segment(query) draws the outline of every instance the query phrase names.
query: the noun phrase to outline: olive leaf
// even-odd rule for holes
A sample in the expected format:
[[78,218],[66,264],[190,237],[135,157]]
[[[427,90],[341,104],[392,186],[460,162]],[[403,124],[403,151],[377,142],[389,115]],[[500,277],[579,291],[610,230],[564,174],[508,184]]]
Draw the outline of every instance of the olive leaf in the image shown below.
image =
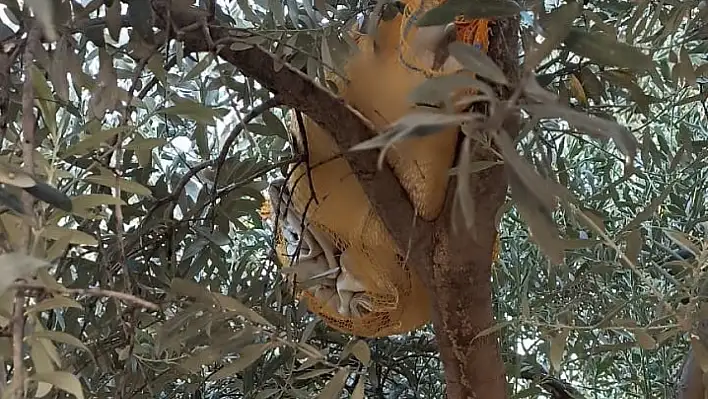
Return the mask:
[[654,63],[651,57],[635,47],[624,43],[618,42],[615,37],[605,33],[599,32],[587,32],[577,28],[572,28],[564,40],[564,42],[568,49],[580,55],[588,58],[599,64],[609,66],[616,66],[642,72],[654,69]]
[[557,227],[552,217],[552,213],[556,202],[555,198],[569,196],[557,184],[540,176],[517,152],[511,139],[506,132],[499,132],[494,137],[496,143],[500,149],[506,165],[506,171],[508,176],[512,199],[523,219],[528,223],[534,240],[554,264],[562,263],[564,258],[564,245]]
[[58,37],[54,21],[55,16],[54,14],[55,8],[49,5],[43,0],[25,0],[41,24],[45,37],[51,41],[56,41]]
[[466,69],[499,84],[509,85],[509,83],[504,73],[501,69],[491,58],[475,47],[458,41],[449,44],[448,48],[451,55],[457,59]]
[[68,372],[62,371],[48,371],[50,372],[45,372],[33,374],[30,378],[32,380],[49,384],[66,392],[69,393],[78,399],[83,399],[84,397],[82,385],[79,379],[74,375]]
[[566,38],[571,28],[573,21],[580,15],[582,8],[581,2],[573,1],[555,9],[548,14],[544,15],[539,19],[539,23],[543,31],[544,40],[541,44],[531,43],[532,48],[530,50],[524,61],[525,68],[530,71],[537,67],[540,62]]
[[[0,183],[16,187],[21,188],[36,198],[60,209],[71,212],[72,208],[71,199],[62,192],[54,187],[37,179],[23,170],[14,166],[3,163],[0,163]],[[14,209],[16,204],[11,198],[12,194],[3,190],[1,197],[7,201],[7,205]]]
[[348,367],[341,367],[338,371],[326,385],[317,397],[317,399],[333,399],[341,397],[341,393],[345,386],[346,380],[349,375],[350,371]]
[[488,99],[496,99],[496,94],[491,86],[475,78],[472,74],[463,71],[453,74],[434,77],[426,80],[411,91],[407,99],[412,103],[417,104],[424,104],[434,106],[439,106],[447,102],[451,96],[463,90],[472,90],[480,92]]
[[628,157],[628,162],[634,159],[636,155],[638,144],[636,138],[632,135],[628,129],[612,121],[573,110],[559,104],[527,104],[522,106],[530,113],[536,117],[541,118],[562,118],[578,129],[596,137],[612,139],[620,150]]
[[431,112],[418,111],[407,114],[395,122],[383,133],[371,139],[362,142],[350,148],[350,151],[361,151],[380,148],[384,147],[379,158],[379,168],[383,163],[387,150],[395,143],[408,138],[424,137],[433,134],[437,133],[444,129],[461,124],[463,122],[473,120],[473,116],[469,114],[448,114],[437,112]]

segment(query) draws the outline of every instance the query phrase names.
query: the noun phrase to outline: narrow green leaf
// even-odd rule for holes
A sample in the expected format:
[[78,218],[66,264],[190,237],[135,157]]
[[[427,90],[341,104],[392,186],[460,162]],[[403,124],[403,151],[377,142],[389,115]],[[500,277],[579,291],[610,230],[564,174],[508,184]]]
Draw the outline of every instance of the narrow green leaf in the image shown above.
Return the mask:
[[582,8],[582,4],[577,1],[571,1],[557,8],[540,18],[539,23],[543,30],[544,41],[540,44],[532,43],[528,54],[524,60],[524,66],[526,70],[531,71],[535,69],[545,57],[558,47],[562,40],[566,38],[572,26],[573,21],[580,15]]
[[636,340],[639,343],[640,347],[646,350],[651,350],[656,349],[657,343],[655,339],[649,334],[647,330],[641,329],[639,330],[634,330],[633,333]]
[[58,331],[49,331],[45,330],[43,331],[37,331],[28,337],[33,338],[43,338],[73,346],[81,349],[85,351],[93,358],[93,355],[89,348],[79,339],[67,333]]
[[46,0],[25,0],[27,4],[32,10],[38,21],[40,22],[43,29],[44,36],[50,41],[56,41],[58,38],[54,20],[55,17],[54,12],[54,7],[47,4]]
[[448,48],[451,55],[457,59],[463,67],[472,72],[497,83],[506,85],[509,83],[504,73],[501,69],[491,58],[475,47],[468,44],[457,41],[449,44]]
[[625,253],[627,257],[631,262],[636,263],[642,248],[642,234],[640,229],[636,229],[631,231],[627,238],[627,241]]
[[127,192],[148,197],[152,197],[152,191],[148,188],[138,183],[114,176],[106,175],[92,175],[83,179],[87,182],[101,185],[109,187],[114,187],[120,186],[120,190]]
[[163,138],[144,138],[142,139],[135,140],[131,142],[124,147],[127,150],[151,150],[155,148],[160,147],[166,144],[168,142]]
[[65,159],[72,156],[81,156],[91,151],[101,148],[103,144],[115,138],[119,133],[123,139],[126,133],[135,131],[129,126],[121,126],[119,127],[112,128],[105,130],[101,130],[97,132],[86,135],[87,136],[74,145],[68,148],[62,156]]
[[370,349],[366,342],[362,340],[357,340],[351,349],[352,354],[363,364],[368,366],[371,361],[371,354]]
[[563,356],[567,342],[570,330],[565,328],[551,338],[550,345],[550,352],[549,356],[551,364],[553,369],[556,373],[560,372],[562,364]]
[[53,134],[57,134],[57,120],[56,122],[57,109],[56,100],[46,78],[44,73],[35,65],[30,66],[30,74],[35,95],[41,113],[48,130]]
[[640,49],[624,43],[618,42],[616,38],[604,33],[598,32],[587,32],[573,27],[569,32],[564,42],[569,49],[577,54],[588,58],[599,64],[607,66],[615,66],[623,68],[628,68],[635,71],[642,72],[654,69],[654,64],[652,58],[644,53]]
[[27,309],[27,313],[36,313],[43,312],[49,310],[63,308],[72,308],[83,309],[82,305],[75,300],[61,295],[56,295],[56,296],[46,299],[42,301],[37,304],[32,306]]
[[365,389],[366,375],[361,375],[358,382],[353,391],[351,397],[351,399],[365,399]]
[[0,281],[0,295],[3,295],[8,288],[19,278],[26,278],[32,275],[38,269],[49,265],[46,261],[16,252],[11,252],[0,255],[0,273],[3,277]]
[[166,114],[177,115],[190,118],[197,122],[209,125],[215,124],[215,119],[221,115],[221,111],[208,107],[194,101],[182,99],[173,106],[161,110],[157,113]]
[[316,377],[333,372],[333,371],[337,369],[332,367],[329,367],[325,368],[312,370],[302,373],[297,374],[295,377],[296,380],[302,380],[304,381],[309,380]]
[[349,375],[350,371],[348,367],[344,367],[339,369],[339,370],[327,384],[317,397],[317,399],[338,399],[345,385],[346,380]]
[[68,242],[79,245],[94,246],[98,245],[97,239],[91,235],[82,231],[54,225],[47,225],[41,231],[40,236],[49,239],[58,240],[66,236],[70,237]]
[[207,53],[184,77],[181,81],[184,82],[188,82],[195,79],[197,77],[208,67],[212,64],[213,60],[213,53]]
[[52,385],[74,396],[78,399],[83,399],[84,397],[82,386],[80,380],[74,375],[70,373],[62,371],[55,371],[53,372],[38,373],[30,376],[31,380],[44,382]]
[[474,341],[478,339],[495,333],[501,330],[509,325],[513,324],[513,323],[509,321],[505,321],[503,322],[495,323],[494,325],[483,330],[478,333],[473,339],[473,341]]
[[237,312],[244,317],[254,323],[273,327],[273,324],[257,313],[252,309],[239,301],[236,298],[218,293],[213,293],[216,302],[226,310],[229,310]]
[[255,344],[249,345],[240,350],[238,359],[226,365],[220,370],[209,377],[209,380],[216,381],[220,379],[233,376],[242,371],[259,359],[265,352],[274,345],[271,343],[264,343],[262,344]]
[[77,210],[88,209],[104,205],[119,205],[123,206],[127,204],[120,198],[111,195],[105,194],[85,194],[87,195],[82,195],[72,198],[73,205]]
[[454,74],[439,76],[427,79],[421,84],[412,90],[408,96],[408,101],[415,104],[422,104],[436,106],[440,106],[448,102],[452,94],[464,89],[473,89],[492,99],[497,98],[494,90],[487,84],[477,79],[469,73],[462,71]]

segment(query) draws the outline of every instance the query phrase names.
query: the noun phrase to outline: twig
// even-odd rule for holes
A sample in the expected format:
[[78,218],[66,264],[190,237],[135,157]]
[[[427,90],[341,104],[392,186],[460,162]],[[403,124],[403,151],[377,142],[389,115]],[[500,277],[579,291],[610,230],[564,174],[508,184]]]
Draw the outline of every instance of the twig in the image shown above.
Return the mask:
[[590,218],[580,209],[575,204],[569,204],[570,208],[573,212],[577,216],[596,233],[602,238],[605,243],[613,249],[619,256],[621,261],[647,285],[651,291],[660,302],[665,302],[664,296],[658,287],[649,279],[647,275],[640,270],[631,259],[628,258],[625,252],[621,250],[611,237]]
[[57,293],[61,294],[64,293],[68,294],[92,296],[112,298],[128,303],[132,303],[141,307],[157,311],[159,311],[160,307],[153,303],[130,294],[116,291],[97,288],[81,289],[68,288],[56,289],[52,289],[40,284],[27,283],[23,282],[19,282],[12,285],[12,287],[21,291],[24,290],[39,290],[44,292]]
[[[0,87],[10,87],[10,81],[11,68],[19,54],[20,50],[20,46],[17,46],[12,52],[11,54],[4,54],[0,55]],[[3,90],[0,94],[0,149],[2,148],[7,134],[7,130],[9,122],[8,117],[9,104],[10,102],[9,93],[7,90]]]
[[222,148],[217,158],[202,162],[191,167],[180,180],[169,195],[158,200],[149,210],[144,220],[150,220],[155,211],[161,206],[167,203],[176,201],[181,193],[194,176],[205,169],[216,165],[217,167],[214,179],[214,187],[218,181],[220,166],[224,163],[232,144],[247,124],[260,115],[266,110],[277,106],[281,104],[280,100],[277,96],[267,100],[255,107],[245,115],[243,119],[237,124],[226,139]]
[[267,110],[282,104],[281,98],[277,95],[264,101],[260,104],[252,108],[239,122],[230,133],[224,142],[221,150],[216,160],[214,182],[211,195],[213,199],[216,199],[218,190],[219,175],[223,165],[235,140],[241,132],[245,129],[247,124]]
[[558,378],[551,376],[546,372],[541,370],[533,370],[525,369],[527,370],[522,370],[520,374],[521,378],[533,381],[545,390],[550,393],[553,399],[565,399],[582,398],[582,396],[578,390],[568,383]]
[[[261,177],[274,170],[275,170],[295,162],[291,159],[287,158],[262,169],[257,170],[249,175],[242,178],[241,180],[219,190],[216,194],[216,199],[222,198],[231,192],[248,184],[258,177]],[[201,213],[212,202],[206,202],[200,207],[194,210],[186,215],[187,219],[192,218]]]
[[316,194],[314,187],[314,182],[312,178],[312,169],[310,165],[309,143],[303,117],[301,111],[296,111],[296,117],[299,131],[301,136],[302,144],[303,148],[302,149],[309,183],[309,188],[316,205],[319,205],[319,201]]
[[[34,155],[36,118],[34,114],[34,94],[33,85],[31,77],[31,68],[33,64],[33,47],[38,43],[40,31],[38,26],[33,26],[29,32],[23,57],[25,79],[22,92],[22,128],[23,132],[22,137],[22,150],[24,169],[30,175],[34,175]],[[34,216],[34,197],[24,190],[21,197],[25,213],[30,216]],[[30,225],[25,225],[23,249],[30,252],[32,244],[32,229]]]
[[264,101],[250,110],[234,128],[224,142],[221,150],[215,164],[216,170],[214,182],[215,182],[215,187],[219,176],[219,172],[228,155],[231,148],[235,140],[241,132],[245,129],[246,125],[269,109],[276,107],[282,104],[281,98],[277,95]]
[[[112,292],[111,297],[116,300],[128,298],[136,298],[131,295],[133,291],[132,275],[127,262],[125,242],[124,220],[122,205],[120,204],[121,192],[119,181],[122,170],[123,148],[123,135],[119,132],[116,138],[112,162],[114,170],[116,171],[116,184],[114,188],[114,195],[118,200],[114,208],[115,216],[115,231],[118,244],[118,252],[119,263],[122,269],[125,293]],[[138,83],[140,82],[141,76],[151,56],[146,56],[139,60],[138,65],[133,73],[127,101],[125,106],[121,109],[121,124],[126,125],[130,124],[129,116],[132,103]],[[126,339],[129,343],[128,349],[128,353],[132,355],[134,348],[134,329],[132,323],[122,323],[123,328]],[[127,382],[127,378],[121,377],[118,385],[118,389],[121,397],[124,396]]]
[[[34,160],[33,153],[35,145],[35,135],[36,119],[34,113],[34,92],[30,69],[33,64],[33,46],[38,43],[40,34],[39,26],[32,26],[29,31],[23,56],[25,80],[23,84],[22,97],[22,131],[22,147],[24,170],[32,176],[34,172]],[[14,398],[20,399],[24,398],[25,384],[25,371],[23,359],[23,346],[25,322],[24,314],[25,298],[24,293],[18,290],[15,296],[12,323],[13,357],[13,380],[12,389]],[[32,228],[30,224],[25,224],[22,244],[22,250],[32,253]],[[22,199],[24,211],[27,215],[34,216],[34,196],[23,190]]]
[[[124,218],[121,204],[120,206],[121,191],[119,182],[120,176],[116,173],[116,184],[114,190],[114,195],[118,200],[115,206],[116,232],[116,236],[119,248],[119,261],[122,266],[125,288],[129,292],[133,292],[132,285],[131,274],[128,266],[124,242]],[[128,124],[128,119],[130,103],[132,102],[137,85],[150,57],[144,57],[139,63],[134,73],[129,91],[129,97],[125,107],[122,110],[122,124]],[[121,171],[123,154],[122,147],[123,135],[119,132],[115,140],[113,159],[113,167],[117,173]]]
[[25,387],[25,371],[23,359],[24,352],[23,348],[25,321],[24,315],[25,297],[22,291],[18,290],[15,296],[14,306],[13,310],[12,327],[13,357],[13,381],[12,385],[13,397],[16,399],[23,399]]
[[[377,154],[372,151],[350,152],[349,148],[376,135],[374,125],[351,106],[290,64],[279,61],[277,57],[257,45],[251,48],[237,51],[228,47],[220,48],[219,56],[234,65],[246,76],[257,81],[266,89],[274,93],[282,99],[283,104],[301,111],[330,133],[369,198],[374,210],[381,216],[384,227],[392,236],[396,245],[403,251],[408,247],[411,231],[409,221],[415,218],[415,212],[404,189],[389,166],[379,171],[377,167]],[[178,7],[174,8],[168,0],[153,0],[152,4],[156,17],[156,26],[160,29],[166,29],[168,24],[164,17],[171,6],[172,17],[169,25],[178,28],[197,23],[199,19],[197,12]],[[425,264],[429,257],[433,224],[422,220],[417,226],[414,242],[415,253],[411,254],[416,263]],[[181,38],[186,52],[208,51],[202,32],[188,32]],[[228,27],[214,24],[209,32],[214,42],[235,36]],[[282,68],[274,68],[276,63]]]

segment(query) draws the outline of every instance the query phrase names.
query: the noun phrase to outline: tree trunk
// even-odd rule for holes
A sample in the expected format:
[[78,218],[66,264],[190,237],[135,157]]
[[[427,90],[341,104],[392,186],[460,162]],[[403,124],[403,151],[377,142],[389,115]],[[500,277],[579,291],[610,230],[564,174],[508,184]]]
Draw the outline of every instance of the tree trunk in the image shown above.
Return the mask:
[[[470,176],[473,197],[476,203],[474,234],[464,228],[464,224],[452,219],[454,205],[455,181],[451,182],[443,216],[436,221],[434,228],[434,245],[432,267],[423,267],[418,270],[431,294],[433,311],[433,322],[441,356],[444,363],[448,398],[453,399],[481,398],[488,399],[505,398],[507,394],[504,366],[500,355],[497,334],[490,334],[474,339],[480,332],[494,325],[491,273],[493,249],[496,238],[496,216],[506,197],[507,183],[503,166],[497,166]],[[497,21],[493,26],[490,41],[489,55],[504,71],[511,82],[518,81],[518,20]],[[511,118],[503,126],[514,137],[518,132],[518,119]],[[475,160],[494,159],[494,155],[487,153],[473,154]],[[500,90],[500,96],[508,96],[509,92]]]
[[[449,218],[440,218],[435,228],[433,264],[424,280],[429,283],[434,311],[433,321],[441,357],[444,363],[448,397],[457,399],[468,398],[506,398],[505,373],[499,351],[497,335],[491,334],[475,339],[478,334],[494,324],[492,301],[491,269],[495,227],[494,218],[497,210],[505,198],[506,188],[503,167],[496,167],[487,171],[485,177],[478,180],[474,195],[478,201],[476,209],[477,222],[475,226],[477,233],[476,241],[462,226]],[[450,215],[453,203],[451,194],[446,205],[446,214]]]

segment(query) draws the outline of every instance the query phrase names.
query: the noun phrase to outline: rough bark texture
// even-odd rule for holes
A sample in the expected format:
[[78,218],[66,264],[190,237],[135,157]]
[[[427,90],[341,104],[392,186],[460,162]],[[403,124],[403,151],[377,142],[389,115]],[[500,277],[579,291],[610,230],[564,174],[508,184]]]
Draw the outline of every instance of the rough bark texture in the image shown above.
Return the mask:
[[[449,218],[440,219],[435,229],[433,268],[428,268],[426,281],[434,299],[433,320],[441,356],[445,365],[448,398],[506,398],[504,371],[498,347],[496,334],[492,334],[473,340],[478,333],[493,325],[491,278],[492,251],[494,243],[494,216],[506,193],[503,168],[498,167],[485,172],[474,192],[475,198],[486,198],[478,202],[476,213],[479,219],[475,227],[478,233],[476,240],[460,228],[456,233],[451,230]],[[453,203],[449,199],[445,210],[448,215]],[[493,181],[493,185],[481,183]]]
[[[377,152],[343,153],[397,246],[409,254],[408,259],[423,278],[431,294],[435,311],[434,324],[445,369],[449,399],[478,398],[493,399],[506,397],[504,371],[495,334],[472,341],[479,332],[493,325],[491,281],[492,250],[495,238],[495,215],[504,200],[507,188],[503,167],[496,167],[475,175],[473,185],[477,202],[476,217],[476,240],[466,233],[453,233],[450,229],[451,200],[446,204],[446,213],[434,225],[417,218],[405,192],[390,169],[377,170]],[[258,47],[233,52],[227,45],[218,52],[222,58],[236,66],[243,74],[256,80],[281,98],[283,103],[305,113],[322,127],[330,131],[341,149],[347,149],[375,134],[370,123],[340,99],[288,64],[282,64],[270,53]],[[518,74],[518,20],[497,22],[493,27],[489,53],[514,82]],[[164,30],[169,26],[182,28],[199,23],[203,15],[198,9],[183,7],[169,10],[169,0],[152,0],[158,27]],[[183,33],[181,37],[187,51],[210,51],[204,29],[198,28]],[[227,43],[236,31],[225,27],[209,26],[211,43]],[[515,129],[517,124],[513,123],[509,129]],[[433,236],[436,244],[433,252]]]
[[[419,270],[432,294],[434,311],[433,320],[441,356],[445,365],[448,398],[503,398],[507,397],[504,367],[500,356],[497,334],[489,334],[474,340],[477,335],[494,324],[491,273],[493,247],[496,237],[496,213],[505,200],[507,189],[506,177],[502,165],[473,175],[471,185],[476,203],[474,235],[462,227],[462,223],[455,224],[451,217],[453,194],[448,195],[444,216],[435,223],[433,268],[424,267]],[[502,68],[512,82],[518,80],[518,20],[504,20],[493,25],[489,54]],[[518,119],[510,118],[503,126],[514,137],[518,131]],[[489,153],[476,153],[474,159],[495,159]],[[500,95],[505,96],[510,93],[502,91]],[[454,181],[449,190],[454,190]]]

